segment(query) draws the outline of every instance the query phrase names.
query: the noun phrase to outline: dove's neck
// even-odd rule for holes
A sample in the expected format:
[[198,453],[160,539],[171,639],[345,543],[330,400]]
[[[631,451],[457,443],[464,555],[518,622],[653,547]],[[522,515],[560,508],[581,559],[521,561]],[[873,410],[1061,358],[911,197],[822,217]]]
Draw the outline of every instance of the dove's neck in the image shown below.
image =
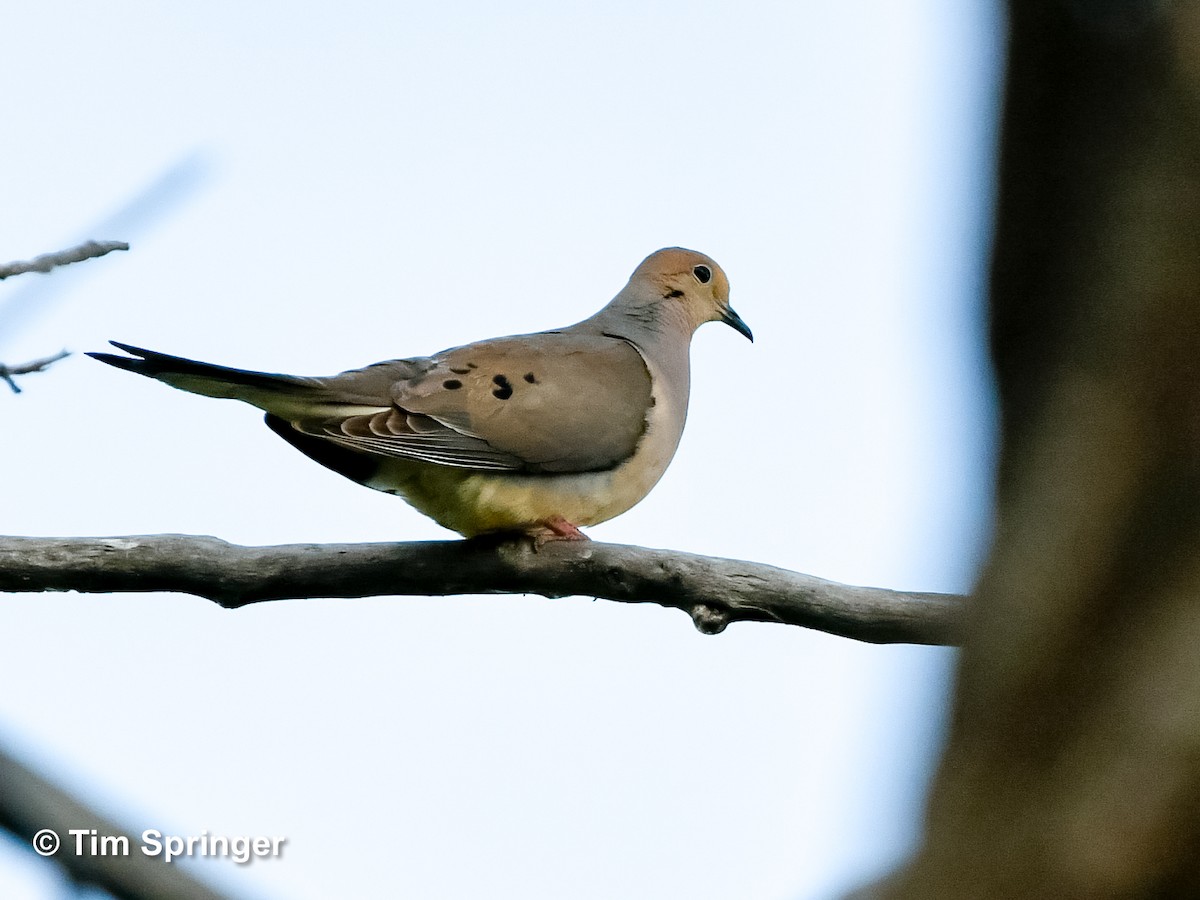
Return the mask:
[[647,304],[630,302],[620,293],[611,303],[590,318],[576,325],[579,329],[626,340],[636,348],[645,361],[654,381],[656,395],[661,393],[674,417],[678,417],[680,432],[687,409],[690,384],[689,349],[695,326],[672,308],[661,303]]
[[624,338],[645,351],[668,345],[679,348],[685,354],[698,323],[690,321],[682,303],[667,302],[654,291],[631,283],[598,312],[577,326]]

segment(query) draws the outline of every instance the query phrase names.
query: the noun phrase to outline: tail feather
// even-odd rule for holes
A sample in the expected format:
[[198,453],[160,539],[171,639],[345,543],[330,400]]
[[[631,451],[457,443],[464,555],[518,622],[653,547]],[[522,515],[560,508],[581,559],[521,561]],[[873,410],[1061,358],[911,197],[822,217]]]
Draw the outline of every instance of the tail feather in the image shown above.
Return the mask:
[[[179,380],[196,381],[212,381],[230,388],[245,387],[271,391],[313,390],[315,380],[286,375],[266,373],[221,366],[166,354],[110,340],[112,345],[132,355],[130,356],[90,352],[86,355],[115,367],[170,383]],[[198,393],[206,392],[189,387],[184,387]],[[212,396],[226,396],[226,394],[212,394]]]
[[221,366],[166,354],[110,340],[111,345],[127,352],[130,356],[91,352],[86,355],[114,367],[152,378],[182,390],[211,397],[241,400],[266,411],[287,419],[306,416],[321,410],[327,414],[346,405],[356,408],[361,404],[347,403],[324,379],[258,372]]

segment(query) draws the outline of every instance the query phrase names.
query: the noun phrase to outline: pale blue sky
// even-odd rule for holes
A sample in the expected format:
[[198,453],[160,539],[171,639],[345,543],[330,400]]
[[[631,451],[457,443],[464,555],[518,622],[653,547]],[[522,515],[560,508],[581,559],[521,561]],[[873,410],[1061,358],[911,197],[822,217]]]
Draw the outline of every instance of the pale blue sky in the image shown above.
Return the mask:
[[[611,298],[645,254],[666,244],[695,247],[721,262],[756,344],[713,325],[696,336],[690,423],[672,469],[642,505],[591,532],[598,539],[751,559],[848,582],[930,590],[967,590],[985,541],[992,425],[982,343],[981,304],[1000,35],[992,6],[944,2],[831,4],[745,1],[603,4],[36,3],[9,9],[0,74],[14,99],[0,142],[0,260],[23,258],[86,238],[131,240],[132,252],[0,286],[0,360],[21,361],[60,349],[101,349],[109,338],[231,365],[312,375],[580,320]],[[755,899],[822,898],[887,865],[912,845],[952,656],[940,649],[867,646],[791,628],[746,623],[705,638],[678,612],[586,600],[509,597],[283,602],[228,613],[190,596],[5,596],[0,739],[137,830],[288,835],[284,859],[197,868],[252,897]],[[395,498],[364,490],[315,466],[269,433],[251,408],[183,394],[75,356],[0,401],[3,531],[16,534],[205,533],[244,543],[451,538]],[[57,896],[28,853],[0,842],[0,896]],[[183,164],[183,176],[160,204],[94,232],[165,172]]]

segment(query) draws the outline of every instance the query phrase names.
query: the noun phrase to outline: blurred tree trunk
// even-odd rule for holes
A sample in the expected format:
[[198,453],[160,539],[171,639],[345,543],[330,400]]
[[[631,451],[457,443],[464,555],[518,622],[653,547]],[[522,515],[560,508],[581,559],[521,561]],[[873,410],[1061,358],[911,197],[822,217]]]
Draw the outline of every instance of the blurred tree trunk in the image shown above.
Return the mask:
[[1013,0],[991,289],[991,339],[1004,420],[996,540],[969,614],[948,744],[929,800],[924,845],[910,866],[878,892],[896,898],[1010,898],[1200,897],[1200,3],[1126,0]]

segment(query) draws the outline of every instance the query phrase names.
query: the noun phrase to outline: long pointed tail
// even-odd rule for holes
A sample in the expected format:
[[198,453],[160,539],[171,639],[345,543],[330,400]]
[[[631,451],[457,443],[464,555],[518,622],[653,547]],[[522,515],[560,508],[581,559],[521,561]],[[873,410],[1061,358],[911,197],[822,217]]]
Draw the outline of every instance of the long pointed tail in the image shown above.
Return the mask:
[[109,365],[155,379],[182,390],[211,397],[237,399],[286,418],[311,413],[314,409],[335,401],[322,379],[258,372],[215,365],[161,353],[110,340],[111,345],[127,352],[132,356],[90,352],[86,355]]

